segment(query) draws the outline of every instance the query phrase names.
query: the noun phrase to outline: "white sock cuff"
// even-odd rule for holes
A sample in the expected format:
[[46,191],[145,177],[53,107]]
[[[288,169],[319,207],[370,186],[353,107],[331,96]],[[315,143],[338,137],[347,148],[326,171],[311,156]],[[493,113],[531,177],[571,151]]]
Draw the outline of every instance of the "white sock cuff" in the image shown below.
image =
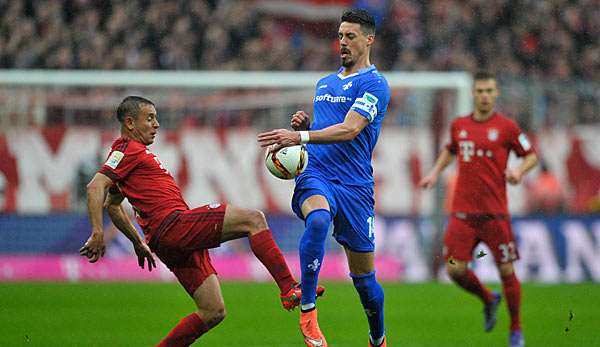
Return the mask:
[[306,304],[302,304],[301,306],[301,309],[307,311],[305,310],[309,310],[315,307],[316,306],[315,303],[310,303]]

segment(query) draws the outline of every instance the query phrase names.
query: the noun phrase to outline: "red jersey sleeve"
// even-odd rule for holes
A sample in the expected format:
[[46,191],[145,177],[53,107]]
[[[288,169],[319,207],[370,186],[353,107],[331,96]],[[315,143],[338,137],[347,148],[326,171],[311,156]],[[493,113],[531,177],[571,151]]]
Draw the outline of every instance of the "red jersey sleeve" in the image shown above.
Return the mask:
[[534,152],[533,147],[528,137],[520,128],[514,121],[510,121],[509,126],[509,148],[513,150],[517,155],[517,156],[522,157]]
[[450,137],[445,147],[451,154],[456,155],[458,147],[457,143],[456,138],[454,135],[455,133],[456,121],[451,122],[450,133]]
[[124,152],[117,150],[112,150],[108,158],[99,171],[101,173],[107,176],[116,182],[123,180],[140,162],[141,158],[139,154],[144,150],[140,149],[132,150],[130,145]]

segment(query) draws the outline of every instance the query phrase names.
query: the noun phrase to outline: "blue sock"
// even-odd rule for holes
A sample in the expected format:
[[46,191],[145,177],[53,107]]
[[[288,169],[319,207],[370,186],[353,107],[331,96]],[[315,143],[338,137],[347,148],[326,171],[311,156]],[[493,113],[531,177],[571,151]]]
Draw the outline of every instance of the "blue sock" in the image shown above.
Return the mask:
[[382,288],[376,279],[374,271],[367,274],[359,275],[349,274],[352,278],[355,287],[358,293],[367,317],[370,329],[370,335],[371,339],[376,341],[382,337],[385,333],[384,324],[384,293]]
[[306,304],[315,303],[316,299],[316,290],[318,278],[325,250],[325,242],[330,224],[332,220],[330,212],[325,209],[316,209],[309,213],[305,220],[305,231],[300,242],[299,248],[301,271],[301,287],[302,293],[301,304]]

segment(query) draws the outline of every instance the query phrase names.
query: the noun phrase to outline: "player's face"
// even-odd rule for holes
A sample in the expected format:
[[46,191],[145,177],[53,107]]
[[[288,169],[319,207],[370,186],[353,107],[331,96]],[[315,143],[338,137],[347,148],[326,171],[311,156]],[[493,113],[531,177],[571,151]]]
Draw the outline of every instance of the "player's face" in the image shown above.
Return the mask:
[[361,31],[360,24],[347,22],[341,22],[338,32],[338,37],[340,45],[340,57],[342,66],[346,68],[351,68],[366,54],[368,47],[372,44],[374,37],[373,35],[367,35]]
[[142,104],[140,108],[138,115],[132,121],[132,127],[131,132],[135,135],[136,139],[145,145],[149,145],[153,143],[158,129],[159,127],[159,123],[157,119],[157,113],[155,107],[152,105],[146,104]]
[[474,83],[473,94],[475,106],[478,112],[483,113],[488,113],[493,110],[498,94],[497,84],[495,79],[487,79],[483,80],[476,80]]

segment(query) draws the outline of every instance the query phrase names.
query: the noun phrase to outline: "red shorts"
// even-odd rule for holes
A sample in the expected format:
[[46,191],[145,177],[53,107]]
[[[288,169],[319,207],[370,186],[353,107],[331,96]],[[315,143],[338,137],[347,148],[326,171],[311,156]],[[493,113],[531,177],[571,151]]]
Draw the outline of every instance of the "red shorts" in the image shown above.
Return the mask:
[[162,262],[171,270],[191,297],[195,291],[210,274],[216,274],[207,249],[217,247],[221,244],[221,236],[227,204],[211,204],[189,210],[177,212],[167,217],[166,224],[153,238],[151,242],[151,248]]
[[447,261],[449,257],[462,261],[471,261],[473,258],[473,251],[479,242],[484,242],[490,249],[495,259],[496,263],[508,263],[513,261],[519,259],[519,256],[511,226],[510,219],[507,217],[502,219],[498,218],[468,218],[464,219],[451,216],[449,221],[444,239],[444,255]]

